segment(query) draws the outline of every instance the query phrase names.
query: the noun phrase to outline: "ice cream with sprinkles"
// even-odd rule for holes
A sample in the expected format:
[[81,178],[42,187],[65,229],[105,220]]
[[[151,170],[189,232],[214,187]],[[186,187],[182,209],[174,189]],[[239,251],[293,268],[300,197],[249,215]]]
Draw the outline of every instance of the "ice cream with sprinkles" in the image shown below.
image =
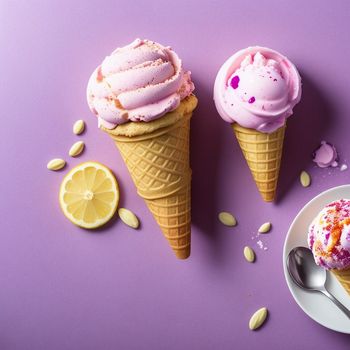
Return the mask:
[[309,246],[312,251],[317,264],[327,269],[345,269],[350,268],[350,199],[340,199],[329,204],[319,213],[310,225],[308,239]]

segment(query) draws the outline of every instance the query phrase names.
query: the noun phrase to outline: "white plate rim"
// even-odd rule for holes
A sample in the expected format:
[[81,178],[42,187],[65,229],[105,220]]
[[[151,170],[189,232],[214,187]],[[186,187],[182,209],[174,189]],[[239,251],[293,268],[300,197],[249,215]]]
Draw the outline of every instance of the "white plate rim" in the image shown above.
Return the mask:
[[294,292],[294,288],[297,287],[291,279],[290,279],[286,264],[287,253],[288,255],[289,251],[287,252],[287,244],[292,231],[294,227],[305,210],[323,197],[333,192],[344,189],[350,189],[350,184],[346,184],[331,188],[322,192],[313,198],[303,206],[294,219],[290,225],[284,241],[282,258],[283,260],[283,267],[285,279],[290,292],[292,295],[295,301],[303,311],[306,314],[313,320],[319,324],[334,331],[346,334],[350,334],[350,330],[348,331],[340,330],[330,324],[326,324],[312,314],[305,308],[303,303],[299,299]]

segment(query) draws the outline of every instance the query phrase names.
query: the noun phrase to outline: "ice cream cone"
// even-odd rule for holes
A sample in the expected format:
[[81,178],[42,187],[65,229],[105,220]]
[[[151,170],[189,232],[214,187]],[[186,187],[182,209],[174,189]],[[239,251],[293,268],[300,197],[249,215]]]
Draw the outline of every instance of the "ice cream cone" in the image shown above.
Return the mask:
[[113,139],[126,164],[137,189],[138,194],[144,199],[166,238],[178,258],[185,259],[190,255],[191,229],[191,171],[189,163],[189,142],[190,120],[193,110],[197,104],[197,98],[192,95],[182,100],[177,109],[156,120],[149,122],[131,122],[117,126],[115,129],[110,130],[103,128]]
[[350,296],[350,268],[346,268],[348,269],[337,270],[339,269],[332,269],[331,271],[347,292]]
[[276,193],[277,183],[279,174],[285,131],[285,125],[271,133],[264,133],[251,129],[242,127],[237,123],[232,124],[233,129],[245,158],[250,169],[259,191],[264,201],[269,202],[274,200]]

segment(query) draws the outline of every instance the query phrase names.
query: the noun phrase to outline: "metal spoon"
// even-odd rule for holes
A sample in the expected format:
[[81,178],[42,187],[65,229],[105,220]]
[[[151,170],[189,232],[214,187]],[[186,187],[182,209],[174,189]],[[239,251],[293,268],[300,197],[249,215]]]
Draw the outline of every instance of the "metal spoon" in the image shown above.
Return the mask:
[[350,310],[348,309],[341,303],[330,293],[326,289],[325,285],[327,276],[327,272],[324,268],[320,267],[315,263],[313,255],[310,249],[303,247],[297,247],[290,251],[287,260],[287,268],[290,275],[294,282],[301,288],[310,291],[314,291],[322,293],[335,303],[335,305],[339,308],[345,313],[348,318],[350,318]]

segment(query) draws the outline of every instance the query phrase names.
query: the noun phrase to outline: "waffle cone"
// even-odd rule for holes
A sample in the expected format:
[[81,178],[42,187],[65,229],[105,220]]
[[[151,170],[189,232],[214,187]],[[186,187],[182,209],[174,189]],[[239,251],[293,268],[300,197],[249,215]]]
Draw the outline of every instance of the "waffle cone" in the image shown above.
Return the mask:
[[350,268],[342,270],[333,269],[331,271],[333,274],[338,280],[350,296]]
[[190,121],[193,109],[197,106],[197,98],[192,95],[181,102],[180,106],[174,111],[167,114],[163,117],[147,123],[141,122],[133,122],[121,125],[112,130],[104,129],[113,139],[122,156],[137,189],[138,194],[143,198],[173,250],[178,258],[185,259],[190,256],[191,232],[191,171],[189,163],[189,143]]
[[233,129],[245,158],[250,169],[259,191],[264,201],[269,202],[275,199],[277,184],[279,173],[282,153],[285,130],[285,125],[272,133],[264,133],[251,129],[242,127],[236,123],[232,124]]

